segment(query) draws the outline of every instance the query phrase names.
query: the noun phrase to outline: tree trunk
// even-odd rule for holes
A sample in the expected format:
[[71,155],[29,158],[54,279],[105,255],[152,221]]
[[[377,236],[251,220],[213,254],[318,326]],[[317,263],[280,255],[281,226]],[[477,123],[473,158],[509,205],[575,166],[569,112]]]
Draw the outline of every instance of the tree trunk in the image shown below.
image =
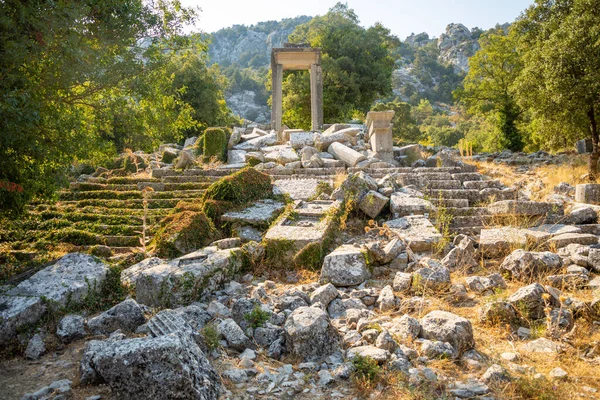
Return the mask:
[[592,152],[590,156],[589,171],[589,180],[595,183],[597,176],[598,162],[600,158],[599,137],[598,129],[595,117],[594,107],[593,104],[587,114],[590,122],[590,131],[593,147]]

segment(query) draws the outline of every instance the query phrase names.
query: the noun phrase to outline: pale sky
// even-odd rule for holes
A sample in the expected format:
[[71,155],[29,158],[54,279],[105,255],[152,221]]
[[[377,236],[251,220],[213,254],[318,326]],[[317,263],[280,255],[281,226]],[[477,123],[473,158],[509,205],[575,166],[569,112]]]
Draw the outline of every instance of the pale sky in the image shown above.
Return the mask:
[[[438,36],[445,31],[445,27],[451,22],[462,23],[469,28],[477,26],[482,29],[488,29],[499,23],[512,22],[524,10],[535,1],[531,0],[348,0],[347,4],[354,10],[363,26],[368,27],[379,21],[401,39],[413,33],[427,32],[431,36]],[[276,20],[303,15],[315,16],[325,14],[329,8],[336,4],[337,0],[199,0],[180,0],[184,6],[196,5],[202,8],[196,29],[210,33],[235,24],[251,25],[261,21]]]

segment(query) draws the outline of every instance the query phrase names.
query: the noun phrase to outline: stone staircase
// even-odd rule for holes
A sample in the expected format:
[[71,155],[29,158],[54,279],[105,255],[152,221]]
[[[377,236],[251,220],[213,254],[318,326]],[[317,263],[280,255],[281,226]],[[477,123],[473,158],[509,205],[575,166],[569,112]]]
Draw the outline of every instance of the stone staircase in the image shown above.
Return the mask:
[[[25,260],[47,242],[72,244],[84,250],[97,245],[109,246],[113,254],[130,253],[141,246],[141,233],[146,213],[146,238],[150,241],[157,223],[181,201],[199,200],[208,186],[222,177],[237,171],[241,168],[217,168],[180,170],[162,169],[153,170],[151,177],[131,177],[93,178],[85,182],[72,182],[68,188],[60,192],[56,203],[30,204],[27,217],[20,224],[19,229],[3,228],[0,232],[0,244],[10,242],[12,255]],[[491,218],[484,205],[488,202],[515,198],[515,192],[502,186],[498,181],[488,180],[469,166],[459,167],[379,168],[347,168],[342,167],[285,169],[281,168],[262,170],[274,181],[313,179],[319,181],[334,182],[337,176],[363,171],[374,179],[380,179],[389,174],[394,175],[401,186],[412,185],[427,195],[428,200],[452,216],[450,227],[451,233],[477,235]],[[142,191],[145,187],[152,187],[153,191],[148,195],[146,212],[144,210],[144,195]],[[429,216],[434,222],[436,216]]]

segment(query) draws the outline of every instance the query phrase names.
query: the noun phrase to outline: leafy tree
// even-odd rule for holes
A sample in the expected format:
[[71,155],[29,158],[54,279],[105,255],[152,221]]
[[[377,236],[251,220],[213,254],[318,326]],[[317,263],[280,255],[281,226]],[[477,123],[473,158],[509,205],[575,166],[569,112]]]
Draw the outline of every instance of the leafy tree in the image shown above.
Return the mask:
[[436,44],[432,42],[416,49],[411,74],[421,81],[428,88],[426,92],[420,95],[415,96],[415,104],[419,103],[417,99],[425,98],[431,101],[438,102],[451,102],[453,98],[452,93],[461,83],[463,76],[455,73],[453,65],[442,65],[439,60],[440,51]]
[[220,73],[218,65],[207,67],[206,46],[200,42],[200,48],[192,52],[186,52],[175,56],[172,65],[174,72],[173,86],[181,90],[181,100],[193,109],[192,116],[195,123],[193,127],[187,129],[185,135],[189,137],[197,134],[210,126],[225,126],[234,122],[234,118],[230,110],[227,106],[222,88],[227,87],[227,79]]
[[502,145],[514,151],[522,151],[524,143],[516,125],[523,111],[517,104],[513,82],[519,74],[522,68],[521,58],[516,47],[516,39],[514,34],[506,34],[501,29],[482,35],[479,41],[481,48],[474,56],[469,59],[469,71],[463,82],[463,88],[455,92],[456,97],[467,106],[470,113],[479,115],[492,116],[496,121],[496,125],[502,134],[503,140]]
[[538,129],[538,134],[554,147],[587,136],[593,141],[593,151],[590,158],[589,173],[590,179],[595,180],[597,176],[597,166],[600,156],[598,119],[600,115],[600,26],[600,0],[538,0],[517,20],[515,29],[519,34],[518,50],[522,52],[523,69],[515,84],[519,105],[530,110],[532,118]]
[[[355,111],[367,113],[376,98],[391,95],[391,77],[394,61],[387,46],[397,46],[397,40],[382,26],[378,24],[367,29],[362,28],[355,13],[345,5],[338,3],[323,16],[317,16],[307,23],[298,26],[289,37],[290,42],[299,43],[308,43],[313,47],[322,48],[324,115],[325,121],[345,121],[351,119]],[[284,109],[283,122],[289,126],[310,127],[310,102],[298,96],[299,93],[309,93],[309,76],[306,72],[297,74],[288,74],[283,83]]]
[[393,126],[393,135],[396,142],[402,145],[416,143],[422,139],[422,133],[417,126],[417,122],[411,113],[412,108],[410,104],[396,100],[395,101],[386,103],[378,103],[371,109],[374,111],[395,110],[394,116],[392,120]]
[[[150,134],[160,135],[175,128],[171,135],[191,122],[188,117],[175,111],[180,105],[177,93],[164,93],[161,89],[169,77],[163,74],[167,55],[188,44],[180,35],[184,25],[195,20],[195,11],[181,7],[178,0],[147,2],[140,0],[67,0],[58,2],[49,0],[27,1],[8,0],[0,2],[0,133],[0,182],[20,190],[0,189],[0,210],[18,212],[29,197],[50,194],[71,162],[115,149],[114,142],[105,140],[125,134],[134,114],[136,125],[150,128]],[[153,130],[158,117],[161,122],[170,121]],[[127,106],[136,111],[128,114]]]

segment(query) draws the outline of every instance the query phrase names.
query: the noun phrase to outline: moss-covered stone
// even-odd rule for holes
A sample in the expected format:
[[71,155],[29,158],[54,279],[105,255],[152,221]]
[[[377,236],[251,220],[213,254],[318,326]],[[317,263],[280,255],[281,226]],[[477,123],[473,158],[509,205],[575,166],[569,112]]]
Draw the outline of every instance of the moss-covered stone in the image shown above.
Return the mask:
[[161,226],[154,237],[154,249],[158,257],[174,258],[201,248],[219,238],[219,234],[211,220],[203,212],[184,211],[170,215],[161,222]]
[[248,205],[251,201],[272,197],[272,185],[269,176],[261,173],[250,167],[247,167],[229,176],[225,177],[214,183],[204,192],[203,199],[203,210],[205,214],[214,220],[220,217],[223,213],[236,207]]
[[203,157],[204,161],[210,161],[214,158],[220,161],[226,161],[228,138],[228,128],[212,127],[206,129],[203,136]]

